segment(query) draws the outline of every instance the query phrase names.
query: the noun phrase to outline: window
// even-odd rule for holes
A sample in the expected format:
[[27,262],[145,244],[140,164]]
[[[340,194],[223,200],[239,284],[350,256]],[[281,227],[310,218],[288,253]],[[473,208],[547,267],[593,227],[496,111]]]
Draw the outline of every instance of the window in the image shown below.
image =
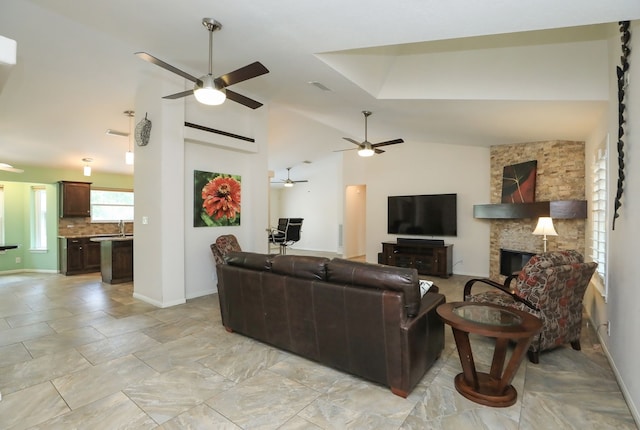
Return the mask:
[[45,187],[34,186],[32,189],[32,212],[31,217],[32,221],[31,238],[31,250],[47,250],[47,199]]
[[2,185],[0,185],[0,244],[5,244],[5,227],[4,206],[4,189]]
[[121,220],[128,221],[133,221],[134,217],[134,195],[133,191],[125,190],[119,190],[99,189],[91,188],[91,214],[92,222],[116,222]]
[[593,164],[593,171],[592,206],[591,204],[592,212],[592,260],[598,263],[597,271],[594,277],[595,284],[604,298],[607,296],[606,268],[607,240],[607,174],[608,152],[605,143],[598,151]]

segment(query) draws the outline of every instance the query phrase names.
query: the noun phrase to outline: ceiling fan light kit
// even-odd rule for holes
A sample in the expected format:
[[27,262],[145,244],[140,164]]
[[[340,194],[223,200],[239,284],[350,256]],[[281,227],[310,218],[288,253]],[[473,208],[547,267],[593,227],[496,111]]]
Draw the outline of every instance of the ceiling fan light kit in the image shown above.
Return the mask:
[[194,88],[194,95],[198,102],[207,105],[221,105],[226,99],[226,92],[223,86],[219,88],[211,74],[201,77],[202,87],[197,83]]
[[363,147],[359,149],[357,153],[361,157],[368,157],[372,156],[376,153],[375,152],[369,143],[367,142]]
[[290,177],[290,173],[291,167],[287,167],[287,179],[285,180],[275,181],[271,183],[282,183],[284,187],[288,188],[293,187],[295,183],[305,183],[309,181],[307,180],[291,180]]
[[197,101],[206,105],[221,105],[227,98],[252,109],[257,109],[263,104],[226,88],[230,86],[270,72],[261,62],[255,62],[227,74],[214,78],[213,73],[213,32],[222,29],[222,24],[212,18],[203,18],[202,23],[207,29],[209,33],[209,52],[208,73],[198,78],[175,67],[145,52],[138,52],[134,54],[146,61],[156,65],[189,80],[195,84],[193,89],[162,97],[166,99],[176,99],[188,96],[193,94]]
[[[358,146],[358,150],[357,152],[360,157],[370,157],[376,154],[380,154],[386,152],[377,147],[392,145],[405,142],[403,139],[396,139],[373,144],[368,141],[367,118],[373,113],[370,111],[366,111],[366,110],[362,112],[365,119],[365,140],[362,142],[358,142],[350,138],[344,137],[344,139]],[[346,150],[339,150],[334,152],[339,152],[351,150],[350,148]]]

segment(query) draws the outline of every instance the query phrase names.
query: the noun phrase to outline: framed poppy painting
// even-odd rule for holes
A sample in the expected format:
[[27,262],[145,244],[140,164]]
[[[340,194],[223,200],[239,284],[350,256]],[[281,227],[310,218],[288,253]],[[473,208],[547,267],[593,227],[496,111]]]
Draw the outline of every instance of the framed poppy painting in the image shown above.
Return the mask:
[[241,176],[220,173],[216,173],[194,170],[194,227],[239,226],[241,221]]
[[537,161],[534,160],[503,167],[502,190],[502,203],[531,203],[535,201],[535,191],[537,168]]

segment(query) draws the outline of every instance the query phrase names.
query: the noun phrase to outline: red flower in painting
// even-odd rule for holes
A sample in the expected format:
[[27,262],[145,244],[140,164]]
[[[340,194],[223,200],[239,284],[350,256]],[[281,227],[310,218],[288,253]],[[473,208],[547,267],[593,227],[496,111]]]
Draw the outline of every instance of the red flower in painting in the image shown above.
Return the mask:
[[230,177],[217,176],[206,184],[202,189],[203,207],[209,217],[215,216],[215,219],[218,220],[225,216],[229,219],[235,218],[236,214],[240,212],[240,205],[241,187],[239,182]]

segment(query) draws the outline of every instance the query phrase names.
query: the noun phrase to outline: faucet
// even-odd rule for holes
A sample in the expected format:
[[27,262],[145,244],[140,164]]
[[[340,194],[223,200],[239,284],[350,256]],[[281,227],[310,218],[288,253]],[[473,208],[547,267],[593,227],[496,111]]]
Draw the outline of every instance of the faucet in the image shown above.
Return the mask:
[[123,220],[120,220],[118,225],[119,227],[119,235],[122,237],[126,236],[125,235],[125,225]]

